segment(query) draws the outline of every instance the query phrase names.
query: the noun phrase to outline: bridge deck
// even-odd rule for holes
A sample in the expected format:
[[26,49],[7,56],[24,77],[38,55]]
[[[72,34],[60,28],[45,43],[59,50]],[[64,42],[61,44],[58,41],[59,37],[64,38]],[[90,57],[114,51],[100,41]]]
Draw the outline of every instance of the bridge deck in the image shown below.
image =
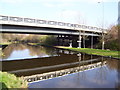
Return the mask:
[[79,31],[79,30],[88,32],[92,32],[103,33],[101,32],[106,33],[107,33],[106,30],[107,29],[104,29],[96,27],[84,25],[76,24],[67,23],[63,22],[55,21],[50,21],[38,19],[26,18],[20,17],[6,16],[0,15],[0,24],[3,25],[7,24],[8,25],[18,25],[27,26],[42,27],[47,28],[47,27],[55,29],[57,28],[58,29],[65,29]]

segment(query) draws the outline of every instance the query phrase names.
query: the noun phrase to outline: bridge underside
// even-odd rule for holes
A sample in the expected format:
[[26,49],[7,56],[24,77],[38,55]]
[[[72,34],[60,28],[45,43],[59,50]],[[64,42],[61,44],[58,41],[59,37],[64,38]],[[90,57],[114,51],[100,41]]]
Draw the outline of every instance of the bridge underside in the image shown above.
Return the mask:
[[[89,48],[87,47],[91,48],[89,47],[93,48],[93,45],[99,42],[98,41],[100,35],[99,33],[87,32],[80,32],[75,30],[63,29],[56,28],[42,27],[27,26],[13,25],[3,24],[2,27],[1,33],[13,33],[28,34],[35,34],[50,35],[55,35],[57,40],[56,42],[58,43],[54,45],[65,46],[80,47],[84,47],[84,48],[86,47]],[[80,41],[79,36],[81,36],[81,40]]]
[[[78,36],[79,35],[79,31],[67,29],[54,28],[46,27],[40,27],[28,26],[12,25],[8,24],[10,25],[4,24],[2,24],[2,30],[0,32],[3,33],[17,33],[32,34],[38,34],[53,35],[77,35]],[[83,33],[85,32],[81,32],[81,35],[92,36],[99,36],[101,35],[97,33],[93,33],[86,31],[88,32]]]

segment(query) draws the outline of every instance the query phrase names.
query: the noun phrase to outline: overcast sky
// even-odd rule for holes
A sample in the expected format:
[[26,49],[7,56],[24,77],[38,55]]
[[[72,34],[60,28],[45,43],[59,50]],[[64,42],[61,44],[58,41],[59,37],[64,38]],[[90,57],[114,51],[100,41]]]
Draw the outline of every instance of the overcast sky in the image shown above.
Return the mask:
[[[1,6],[0,10],[0,14],[3,15],[17,16],[22,17],[37,18],[47,20],[61,21],[71,23],[75,23],[84,24],[88,25],[101,27],[103,20],[103,15],[104,17],[104,26],[105,28],[110,26],[111,24],[115,24],[117,23],[118,15],[118,1],[120,0],[0,0],[0,6]],[[99,2],[101,3],[98,3]]]

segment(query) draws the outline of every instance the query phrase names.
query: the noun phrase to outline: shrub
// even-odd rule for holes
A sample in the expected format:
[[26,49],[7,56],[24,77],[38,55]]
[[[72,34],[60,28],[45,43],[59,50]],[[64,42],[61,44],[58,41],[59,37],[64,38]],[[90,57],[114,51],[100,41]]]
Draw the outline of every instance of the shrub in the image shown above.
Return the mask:
[[6,72],[1,72],[0,70],[0,81],[2,84],[2,88],[27,88],[27,84],[28,85],[26,81],[24,81],[22,77],[17,77],[13,74],[10,74]]
[[51,46],[52,45],[56,45],[56,38],[53,36],[47,36],[43,42],[43,44]]
[[106,42],[105,47],[106,48],[112,50],[117,50],[118,52],[119,43],[118,45],[118,40],[112,40],[108,42]]

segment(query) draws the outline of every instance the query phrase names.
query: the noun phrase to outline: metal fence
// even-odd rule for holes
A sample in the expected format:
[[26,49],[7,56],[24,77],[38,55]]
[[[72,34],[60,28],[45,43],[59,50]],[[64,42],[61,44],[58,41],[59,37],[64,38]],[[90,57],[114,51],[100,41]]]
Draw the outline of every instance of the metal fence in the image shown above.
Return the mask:
[[101,30],[99,31],[106,30],[101,28],[89,26],[76,24],[67,23],[63,22],[51,21],[44,20],[38,19],[26,18],[16,17],[10,16],[6,16],[0,15],[0,21],[4,21],[15,22],[19,22],[17,23],[21,22],[26,23],[41,24],[44,24],[56,26],[66,26],[74,29],[76,29],[74,28],[79,29],[79,28],[84,29],[97,30]]

